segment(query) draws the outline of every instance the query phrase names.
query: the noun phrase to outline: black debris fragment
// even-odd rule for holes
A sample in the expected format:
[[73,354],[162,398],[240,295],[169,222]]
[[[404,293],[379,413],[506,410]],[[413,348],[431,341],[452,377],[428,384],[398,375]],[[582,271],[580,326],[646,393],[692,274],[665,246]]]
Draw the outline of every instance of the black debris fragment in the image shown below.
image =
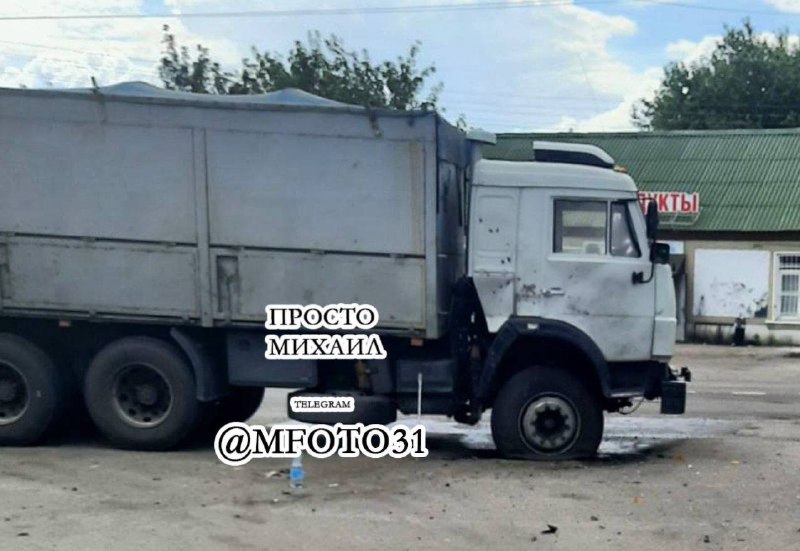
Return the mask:
[[542,531],[541,534],[556,534],[558,530],[557,526],[551,524],[547,524],[547,529]]

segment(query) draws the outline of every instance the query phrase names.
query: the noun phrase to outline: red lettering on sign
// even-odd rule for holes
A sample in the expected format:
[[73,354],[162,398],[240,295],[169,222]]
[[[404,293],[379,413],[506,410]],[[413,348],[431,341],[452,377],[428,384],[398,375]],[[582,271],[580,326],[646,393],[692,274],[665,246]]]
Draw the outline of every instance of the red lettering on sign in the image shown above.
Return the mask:
[[649,203],[653,201],[657,203],[659,212],[668,213],[691,214],[695,214],[699,213],[699,194],[695,193],[671,192],[638,192],[638,198],[641,208],[645,213]]

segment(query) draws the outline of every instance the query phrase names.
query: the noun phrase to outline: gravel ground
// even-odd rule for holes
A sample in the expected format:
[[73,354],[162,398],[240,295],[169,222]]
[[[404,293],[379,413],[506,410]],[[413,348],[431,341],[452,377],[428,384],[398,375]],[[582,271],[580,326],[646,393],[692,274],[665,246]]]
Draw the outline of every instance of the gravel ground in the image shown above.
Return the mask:
[[[800,549],[800,356],[790,349],[681,346],[675,365],[691,365],[695,375],[686,416],[657,416],[657,404],[647,404],[631,416],[607,415],[606,437],[596,460],[535,463],[499,459],[492,446],[487,419],[475,428],[462,427],[439,418],[427,418],[429,457],[419,459],[306,459],[306,488],[298,494],[288,493],[287,460],[262,459],[234,469],[219,463],[208,442],[198,441],[185,450],[167,453],[138,453],[111,449],[86,428],[77,428],[36,448],[0,449],[0,549],[82,549],[89,550],[194,549],[320,549],[326,547],[361,549],[499,548],[504,549],[645,549]],[[270,423],[282,420],[284,392],[271,391],[253,422]]]

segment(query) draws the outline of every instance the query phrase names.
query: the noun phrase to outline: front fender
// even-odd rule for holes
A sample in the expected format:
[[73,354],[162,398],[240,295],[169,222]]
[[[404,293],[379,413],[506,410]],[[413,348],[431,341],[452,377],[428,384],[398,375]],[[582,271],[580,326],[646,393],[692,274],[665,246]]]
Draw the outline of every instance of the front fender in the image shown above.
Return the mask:
[[477,385],[476,394],[479,399],[485,400],[494,393],[498,372],[509,350],[520,338],[531,337],[545,341],[567,345],[581,353],[586,358],[593,368],[604,396],[611,397],[610,379],[608,365],[598,346],[581,330],[565,322],[543,318],[525,317],[510,319],[503,324],[489,348]]

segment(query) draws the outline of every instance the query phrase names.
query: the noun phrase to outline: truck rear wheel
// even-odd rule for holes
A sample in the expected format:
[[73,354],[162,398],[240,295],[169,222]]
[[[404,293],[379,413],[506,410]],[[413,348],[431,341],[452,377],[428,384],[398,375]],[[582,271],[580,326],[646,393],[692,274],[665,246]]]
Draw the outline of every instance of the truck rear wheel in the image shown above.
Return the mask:
[[9,334],[0,334],[0,445],[29,445],[41,438],[57,417],[62,402],[61,387],[59,383],[59,375],[54,364],[43,351],[25,339]]
[[493,438],[500,453],[507,457],[544,460],[553,459],[567,459],[587,457],[595,454],[602,438],[604,421],[602,408],[597,396],[588,390],[581,380],[565,370],[548,366],[528,368],[514,375],[504,384],[495,401],[491,421]]
[[193,427],[198,411],[195,380],[190,366],[173,346],[160,340],[148,337],[128,337],[113,342],[100,351],[91,362],[84,381],[84,394],[88,411],[99,430],[115,445],[125,448],[147,450],[159,450],[171,448],[180,443]]

